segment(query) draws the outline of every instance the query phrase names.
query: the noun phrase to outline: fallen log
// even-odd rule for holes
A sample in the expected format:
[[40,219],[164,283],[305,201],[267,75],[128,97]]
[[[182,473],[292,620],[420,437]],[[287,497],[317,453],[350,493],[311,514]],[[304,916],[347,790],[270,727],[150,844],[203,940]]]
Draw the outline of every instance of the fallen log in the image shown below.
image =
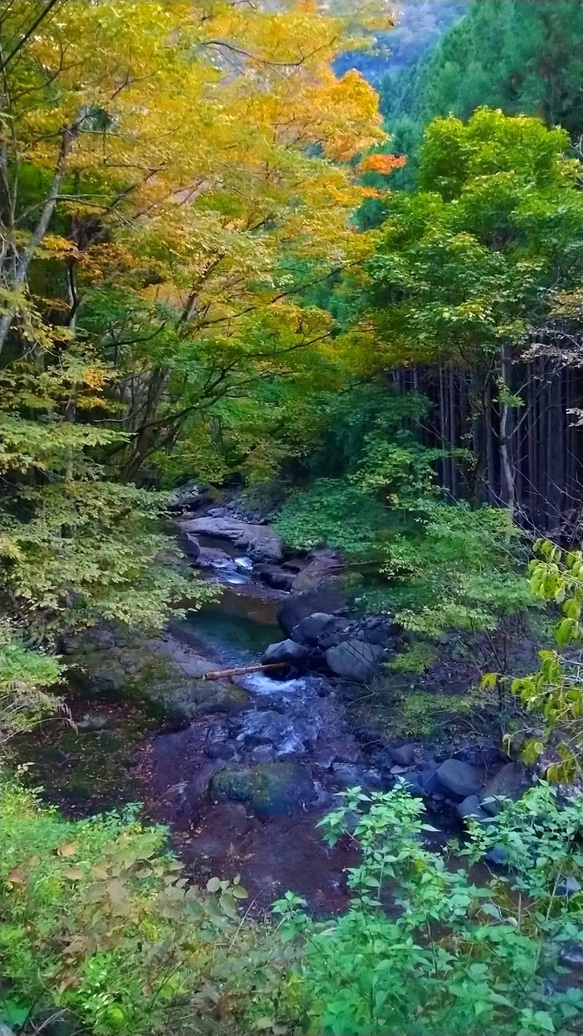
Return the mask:
[[236,676],[244,675],[256,672],[266,672],[272,670],[279,670],[289,668],[288,663],[282,662],[281,663],[259,664],[254,665],[207,672],[201,679],[209,680],[225,679]]

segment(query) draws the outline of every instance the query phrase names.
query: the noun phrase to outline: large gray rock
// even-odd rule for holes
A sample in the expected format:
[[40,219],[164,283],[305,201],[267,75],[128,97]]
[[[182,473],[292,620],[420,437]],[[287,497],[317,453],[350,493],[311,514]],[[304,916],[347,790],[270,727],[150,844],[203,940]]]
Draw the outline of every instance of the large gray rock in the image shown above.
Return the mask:
[[266,665],[282,663],[292,668],[304,668],[307,666],[311,652],[307,647],[290,639],[285,640],[269,645],[262,657],[262,664]]
[[319,640],[337,625],[345,625],[342,621],[327,613],[321,612],[316,612],[301,620],[294,628],[291,635],[292,639],[300,643],[314,646],[318,644]]
[[278,534],[268,526],[264,525],[248,523],[241,520],[229,517],[214,517],[209,515],[196,519],[180,522],[180,528],[185,535],[206,535],[229,541],[244,552],[257,561],[270,562],[279,562],[283,556],[283,543]]
[[200,505],[207,495],[195,482],[190,481],[173,490],[167,502],[167,509],[173,512],[180,512],[194,508]]
[[303,567],[292,583],[292,587],[294,591],[302,592],[312,590],[338,576],[344,570],[344,563],[336,551],[326,549],[312,551],[308,558],[308,564]]
[[372,677],[378,662],[383,654],[383,648],[378,645],[372,645],[356,639],[348,639],[335,646],[330,648],[325,653],[325,659],[328,666],[336,675],[344,679],[360,683],[364,683]]
[[484,809],[492,815],[496,815],[504,805],[496,798],[505,798],[514,801],[518,800],[531,784],[526,770],[521,764],[511,762],[503,766],[486,785],[483,789],[481,796],[481,802]]
[[406,744],[401,746],[395,746],[389,747],[389,753],[393,763],[399,766],[408,767],[413,763],[414,759],[415,748],[413,744]]
[[286,636],[290,636],[295,627],[306,617],[316,612],[337,613],[344,610],[346,606],[346,598],[333,588],[327,587],[304,593],[293,593],[280,607],[277,614],[278,621]]
[[456,759],[448,759],[440,765],[436,772],[437,779],[445,792],[457,799],[462,800],[469,796],[477,794],[482,784],[482,778],[480,773],[475,767]]
[[272,588],[286,591],[290,590],[295,577],[293,572],[277,565],[261,564],[254,567],[254,573],[259,580]]

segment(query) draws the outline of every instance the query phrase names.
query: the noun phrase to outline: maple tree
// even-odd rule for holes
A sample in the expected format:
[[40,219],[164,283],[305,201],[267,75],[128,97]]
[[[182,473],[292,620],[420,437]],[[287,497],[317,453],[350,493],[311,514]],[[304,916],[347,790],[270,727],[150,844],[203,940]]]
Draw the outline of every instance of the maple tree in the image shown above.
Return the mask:
[[268,471],[278,453],[268,445],[271,431],[293,407],[285,383],[332,380],[331,315],[316,306],[299,305],[303,287],[365,258],[369,245],[346,219],[364,193],[348,160],[383,141],[375,93],[355,71],[338,78],[330,65],[338,53],[363,44],[381,14],[371,4],[357,16],[332,13],[309,2],[269,11],[231,3],[88,0],[9,0],[0,14],[0,378],[2,390],[0,449],[4,507],[0,524],[0,585],[11,629],[44,638],[75,622],[93,622],[98,616],[156,626],[179,600],[203,601],[209,592],[157,560],[170,546],[157,527],[160,497],[134,485],[195,470],[221,478],[225,472],[225,436],[234,457]]

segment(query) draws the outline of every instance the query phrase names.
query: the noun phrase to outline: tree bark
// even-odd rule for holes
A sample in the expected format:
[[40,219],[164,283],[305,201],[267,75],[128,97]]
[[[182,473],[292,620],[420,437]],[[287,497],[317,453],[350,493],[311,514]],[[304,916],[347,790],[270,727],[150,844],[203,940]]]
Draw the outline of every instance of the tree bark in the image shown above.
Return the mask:
[[502,348],[501,365],[500,438],[501,482],[501,499],[513,516],[516,506],[516,474],[513,455],[513,410],[506,400],[511,391],[512,379],[512,371],[510,346],[506,342]]
[[[51,185],[43,206],[36,226],[32,233],[30,241],[20,258],[16,263],[13,275],[7,279],[6,287],[11,291],[18,292],[25,284],[30,266],[38,248],[47,233],[57,202],[66,168],[68,158],[81,129],[82,118],[77,123],[64,129],[62,135],[59,153]],[[7,310],[0,319],[0,354],[4,345],[15,315],[17,307],[8,305]]]

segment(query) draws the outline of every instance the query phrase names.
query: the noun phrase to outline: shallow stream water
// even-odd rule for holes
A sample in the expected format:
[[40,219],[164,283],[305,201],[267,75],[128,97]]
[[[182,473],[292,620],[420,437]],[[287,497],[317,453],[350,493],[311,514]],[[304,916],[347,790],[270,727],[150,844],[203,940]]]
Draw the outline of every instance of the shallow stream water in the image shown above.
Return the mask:
[[[33,759],[32,780],[44,784],[46,797],[77,816],[141,800],[149,818],[168,825],[174,842],[194,877],[203,881],[216,874],[231,877],[237,874],[252,894],[253,907],[258,913],[289,888],[307,897],[313,909],[331,912],[343,909],[347,902],[345,872],[356,860],[353,842],[348,838],[332,849],[325,847],[317,824],[337,800],[335,795],[356,784],[374,790],[391,786],[374,768],[355,737],[344,704],[332,682],[319,674],[281,681],[257,671],[233,678],[234,706],[208,711],[176,731],[162,726],[114,695],[109,701],[72,700],[70,705],[78,730],[62,722],[52,723],[19,746],[20,758]],[[277,623],[277,609],[287,595],[254,582],[252,562],[232,549],[226,562],[223,541],[220,549],[207,539],[203,546],[217,553],[206,577],[222,586],[220,600],[174,624],[163,639],[164,652],[189,680],[200,675],[195,668],[201,663],[220,670],[257,664],[266,646],[283,637]],[[228,794],[217,792],[217,780],[239,780],[242,770],[255,789],[252,796],[229,787]],[[103,729],[87,730],[83,715],[88,707],[96,707],[107,722]]]

